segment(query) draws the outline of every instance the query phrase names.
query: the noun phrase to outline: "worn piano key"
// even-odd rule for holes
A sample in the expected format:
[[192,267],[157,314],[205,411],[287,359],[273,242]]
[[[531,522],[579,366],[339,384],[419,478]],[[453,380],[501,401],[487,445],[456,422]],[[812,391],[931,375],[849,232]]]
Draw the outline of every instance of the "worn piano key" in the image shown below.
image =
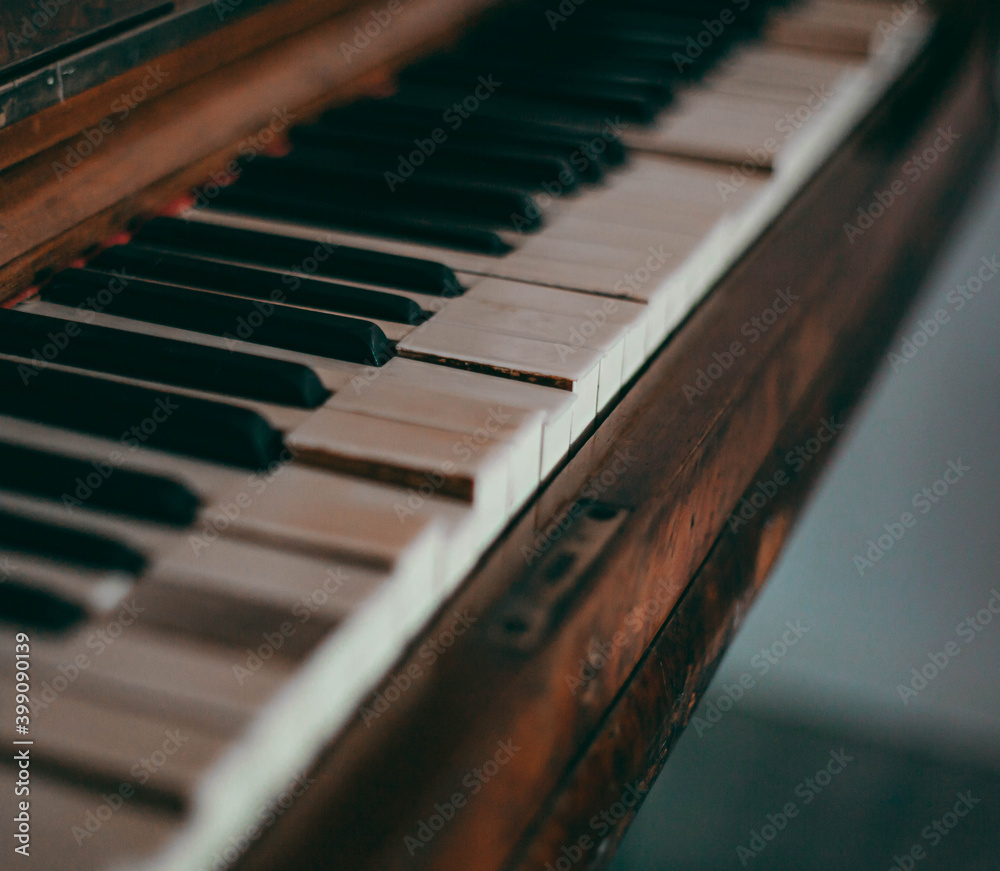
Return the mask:
[[[230,348],[234,353],[247,352],[297,362],[310,367],[328,388],[339,392],[335,406],[362,408],[355,401],[384,376],[396,383],[410,386],[393,394],[379,393],[379,399],[363,399],[364,412],[370,415],[435,426],[460,432],[475,432],[488,417],[489,409],[501,405],[514,420],[513,427],[525,437],[534,427],[530,413],[542,413],[542,475],[548,474],[569,447],[569,408],[574,398],[552,389],[469,372],[460,373],[437,366],[396,358],[378,370],[309,356],[264,346],[229,342],[216,337],[140,322],[126,321],[112,316],[87,314],[96,322],[134,331],[138,337],[149,336],[163,337],[180,342]],[[29,310],[58,318],[83,318],[77,310],[32,300],[23,305]],[[427,405],[414,401],[414,397],[431,390]],[[443,392],[449,401],[443,405],[436,401]],[[262,410],[265,415],[273,415],[275,408]],[[503,438],[505,426],[496,434]]]
[[[642,86],[603,81],[582,81],[555,77],[539,76],[530,71],[519,75],[509,69],[498,73],[498,77],[503,83],[503,94],[518,94],[557,101],[561,104],[624,117],[629,121],[647,122],[652,120],[661,104],[658,93]],[[457,69],[452,63],[438,66],[420,66],[404,74],[403,82],[410,82],[453,85],[456,81],[470,82],[474,88],[480,65],[470,74],[468,69]]]
[[570,314],[554,313],[525,308],[515,308],[502,301],[467,296],[445,308],[436,316],[437,320],[503,335],[539,340],[553,345],[563,357],[568,358],[576,354],[579,349],[593,350],[600,356],[600,369],[597,402],[598,409],[603,408],[621,387],[626,330],[616,324],[609,324],[602,318],[604,329],[600,329],[593,321]]
[[517,282],[487,279],[476,283],[468,298],[480,301],[488,301],[503,305],[517,311],[544,312],[556,314],[574,321],[573,331],[561,338],[565,344],[587,343],[588,335],[617,332],[614,327],[620,328],[625,337],[622,377],[623,384],[638,370],[645,358],[647,307],[641,304],[610,298],[596,299],[591,295]]
[[[52,317],[16,310],[0,309],[0,351],[38,363],[42,350],[56,349],[55,358],[65,365],[263,401],[306,408],[319,406],[330,395],[316,375],[306,366],[161,338],[139,335],[127,330],[118,330],[78,321],[68,322]],[[52,335],[63,337],[59,348],[52,344]],[[93,319],[94,313],[88,311],[85,317]]]
[[[605,119],[588,112],[559,106],[554,101],[534,100],[517,97],[501,102],[492,99],[481,103],[474,116],[464,123],[476,127],[512,127],[516,130],[539,131],[560,141],[570,140],[583,146],[600,137],[607,127]],[[462,101],[469,92],[459,87],[410,83],[398,93],[384,102],[387,107],[402,105],[431,110],[440,119],[449,106]],[[600,163],[613,166],[623,164],[626,159],[625,148],[614,138],[610,138],[599,158]]]
[[120,440],[120,446],[154,447],[249,468],[264,468],[279,457],[282,449],[280,435],[259,415],[244,408],[153,389],[118,383],[101,378],[50,369],[39,372],[15,361],[0,359],[0,413]]
[[572,437],[577,438],[596,415],[601,355],[587,348],[575,349],[571,355],[552,343],[514,336],[507,336],[448,322],[432,319],[400,343],[398,350],[403,356],[484,372],[501,374],[570,391],[579,395],[574,410]]
[[401,422],[380,419],[323,408],[287,436],[288,444],[300,456],[312,463],[338,470],[413,487],[429,484],[436,491],[474,504],[477,510],[502,522],[509,512],[508,493],[509,458],[501,445],[493,441],[480,445],[469,445],[457,434]]
[[389,100],[364,102],[332,111],[320,119],[317,126],[327,129],[359,127],[395,136],[412,145],[414,139],[427,136],[427,132],[439,128],[447,132],[449,142],[461,143],[463,147],[486,152],[502,143],[567,162],[581,180],[598,181],[605,172],[604,152],[582,165],[576,160],[589,139],[556,126],[495,119],[472,114],[457,129],[442,116],[442,110],[419,102],[407,103],[408,88],[400,93]]
[[311,308],[315,310],[416,325],[427,316],[416,303],[404,296],[323,280],[311,279],[293,271],[277,272],[239,263],[223,262],[132,243],[113,247],[104,251],[89,266],[108,271],[119,270],[125,274],[238,296]]
[[325,277],[347,279],[432,294],[454,294],[461,291],[461,286],[452,270],[440,263],[385,254],[380,252],[328,243],[317,246],[309,241],[275,234],[254,232],[217,225],[210,226],[173,217],[157,217],[143,225],[136,235],[136,241],[158,247],[173,248],[219,258],[226,258],[280,268],[288,268],[298,263],[303,269]]
[[[121,276],[95,269],[69,269],[58,273],[44,290],[44,298],[64,305],[89,308],[231,338],[253,336],[260,342],[370,365],[380,365],[393,355],[388,340],[379,328],[365,320],[304,311],[278,302],[242,299],[221,294],[211,294],[167,283]],[[101,293],[113,294],[107,289],[118,284],[127,287],[128,293],[120,292],[105,305],[95,301]]]
[[[573,412],[577,399],[576,395],[550,387],[443,366],[432,365],[421,361],[397,357],[379,372],[380,377],[391,383],[397,383],[406,389],[418,387],[444,392],[453,397],[499,404],[506,408],[518,408],[538,411],[545,416],[542,433],[541,478],[547,476],[568,452],[571,442]],[[362,393],[366,388],[366,382],[361,380],[355,390]]]

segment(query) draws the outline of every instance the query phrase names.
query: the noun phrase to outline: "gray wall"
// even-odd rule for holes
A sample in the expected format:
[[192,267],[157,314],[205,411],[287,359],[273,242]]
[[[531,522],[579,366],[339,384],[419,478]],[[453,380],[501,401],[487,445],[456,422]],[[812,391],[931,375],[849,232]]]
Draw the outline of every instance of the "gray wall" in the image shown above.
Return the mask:
[[[959,228],[891,348],[902,356],[902,341],[943,308],[951,319],[905,363],[885,360],[862,406],[843,435],[832,462],[767,587],[735,641],[705,699],[717,701],[725,685],[749,670],[756,683],[735,706],[741,711],[868,733],[875,739],[1000,766],[1000,615],[981,611],[990,604],[1000,610],[1000,553],[1000,274],[994,276],[958,311],[958,292],[987,260],[1000,256],[1000,150]],[[917,520],[879,561],[860,574],[854,559],[908,510]],[[902,700],[897,688],[950,642],[958,652],[917,696]],[[779,640],[789,619],[809,628],[765,676],[752,664],[755,653]],[[950,460],[972,467],[925,514],[911,503],[914,496],[943,476]],[[958,625],[977,614],[992,621],[973,634]]]

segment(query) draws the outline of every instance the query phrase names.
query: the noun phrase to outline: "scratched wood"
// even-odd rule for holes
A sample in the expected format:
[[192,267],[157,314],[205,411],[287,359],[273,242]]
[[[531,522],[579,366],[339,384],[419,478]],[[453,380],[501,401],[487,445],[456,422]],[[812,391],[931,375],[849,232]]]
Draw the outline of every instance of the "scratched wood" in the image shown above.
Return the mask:
[[[893,96],[892,102],[920,93],[922,106],[906,140],[899,142],[894,111],[879,112],[835,157],[658,356],[552,483],[547,516],[598,481],[602,500],[634,510],[589,584],[548,642],[528,657],[494,645],[484,628],[502,605],[504,592],[525,568],[521,549],[533,545],[539,515],[529,510],[487,556],[469,582],[382,685],[414,663],[422,674],[387,710],[367,704],[317,767],[309,801],[294,807],[239,866],[243,869],[328,867],[331,861],[353,868],[541,869],[588,828],[589,819],[632,782],[646,783],[685,720],[747,598],[759,584],[785,536],[797,486],[770,505],[732,556],[719,539],[730,513],[775,452],[820,430],[819,410],[841,413],[870,372],[879,342],[889,333],[970,181],[996,128],[996,109],[984,84],[988,55],[981,45],[971,54],[962,34],[945,29]],[[879,189],[898,176],[910,154],[933,140],[940,124],[962,133],[951,154],[851,246],[841,227]],[[771,304],[777,288],[788,288],[800,299],[705,395],[689,405],[682,392],[696,370],[740,334],[741,325]],[[456,610],[476,618],[477,624],[431,665],[420,649],[446,632]],[[521,748],[474,797],[467,778],[492,757],[500,740]],[[615,639],[601,668],[574,694],[568,683],[594,640],[605,645]],[[448,824],[414,847],[423,824],[457,793],[468,799]],[[618,827],[586,859],[601,865],[622,832]],[[690,582],[715,546],[719,567]]]

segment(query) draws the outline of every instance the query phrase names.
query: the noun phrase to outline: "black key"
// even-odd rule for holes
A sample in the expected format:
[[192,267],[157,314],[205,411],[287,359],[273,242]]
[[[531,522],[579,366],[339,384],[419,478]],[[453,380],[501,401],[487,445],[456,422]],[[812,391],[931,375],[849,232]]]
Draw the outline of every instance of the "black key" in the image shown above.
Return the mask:
[[99,296],[116,280],[112,274],[94,269],[68,269],[56,274],[43,293],[45,300],[223,337],[233,341],[239,340],[352,362],[380,366],[394,355],[389,342],[379,327],[364,320],[311,311],[277,303],[255,301],[133,277],[117,280],[125,282],[125,289],[102,307]]
[[8,579],[0,586],[0,622],[44,632],[62,632],[81,622],[85,616],[84,610],[81,606],[22,580],[15,576]]
[[[538,75],[531,71],[518,73],[508,69],[500,77],[504,84],[503,99],[512,94],[548,99],[561,106],[579,107],[585,110],[590,109],[600,114],[623,115],[627,120],[645,123],[651,122],[662,104],[657,92],[642,85],[630,85],[606,81],[582,80],[572,77]],[[409,82],[449,85],[457,81],[467,80],[468,72],[448,63],[421,66],[405,73],[402,81]]]
[[425,211],[419,212],[401,207],[392,212],[355,205],[349,206],[333,202],[324,202],[296,188],[276,188],[254,189],[241,183],[224,188],[213,205],[220,209],[299,222],[309,222],[355,232],[372,233],[444,247],[496,256],[507,254],[513,249],[492,228],[470,227],[467,222],[457,221],[449,215]]
[[313,370],[301,364],[203,346],[183,341],[158,337],[13,310],[0,309],[0,349],[6,353],[44,363],[43,351],[58,352],[58,361],[64,365],[248,399],[304,408],[316,408],[331,396]]
[[463,121],[456,116],[446,118],[439,106],[430,103],[418,89],[404,88],[397,96],[380,101],[368,101],[328,113],[321,118],[317,126],[344,128],[356,127],[413,139],[426,136],[438,127],[448,131],[450,141],[482,147],[505,143],[569,163],[580,177],[589,181],[599,180],[603,174],[603,164],[597,163],[581,168],[575,158],[589,139],[557,126],[512,119],[497,119],[477,115],[471,116]]
[[[615,120],[596,117],[591,113],[560,106],[555,101],[516,96],[503,101],[486,101],[465,123],[479,125],[510,126],[515,129],[544,130],[579,143],[579,150],[587,149],[596,139],[606,139],[606,147],[601,155],[601,162],[610,166],[620,165],[626,161],[626,151],[618,136],[618,132],[611,128],[608,122]],[[397,95],[385,101],[387,105],[404,104],[427,107],[440,113],[441,109],[460,102],[466,95],[462,89],[440,85],[410,84]],[[577,161],[571,161],[578,169]]]
[[0,488],[62,503],[71,511],[75,508],[96,509],[181,527],[194,523],[199,505],[197,496],[183,484],[169,478],[116,467],[108,457],[90,461],[46,451],[0,442]]
[[283,450],[281,436],[263,417],[249,409],[149,388],[122,384],[91,376],[51,369],[40,371],[23,364],[0,359],[0,414],[78,431],[118,441],[125,450],[147,447],[252,469],[262,469],[280,460]]
[[421,210],[437,210],[461,219],[479,219],[489,225],[506,225],[512,213],[524,214],[535,211],[530,189],[492,183],[480,177],[423,168],[407,177],[395,176],[396,167],[361,159],[350,160],[346,154],[333,156],[320,149],[298,148],[282,158],[260,158],[246,170],[239,184],[233,186],[284,190],[291,184],[301,193],[326,203],[335,202],[349,207],[361,201],[366,208],[395,212],[402,205]]
[[278,273],[252,266],[204,259],[200,257],[133,243],[110,247],[88,265],[94,268],[123,271],[130,275],[189,286],[227,294],[269,301],[277,299],[290,305],[408,324],[419,324],[429,316],[417,303],[405,296],[308,278],[301,273],[291,272]]
[[293,264],[316,263],[315,273],[323,276],[341,278],[432,294],[452,295],[463,291],[451,267],[431,261],[273,234],[183,220],[178,218],[158,217],[143,226],[136,237],[137,241],[157,246],[178,248],[213,256],[224,257],[280,268]]
[[117,571],[140,575],[146,566],[146,557],[121,542],[92,533],[82,531],[0,510],[0,548],[30,554],[54,561],[97,571]]
[[456,140],[437,142],[431,139],[427,130],[421,135],[401,136],[390,130],[339,129],[332,126],[319,124],[294,129],[291,133],[292,142],[299,146],[323,149],[336,160],[336,154],[363,155],[368,161],[376,161],[381,169],[396,170],[399,163],[415,151],[425,155],[427,150],[419,151],[418,139],[433,150],[426,162],[437,170],[447,170],[492,181],[509,182],[522,187],[537,189],[542,183],[564,176],[566,190],[573,190],[580,180],[568,161],[516,145]]

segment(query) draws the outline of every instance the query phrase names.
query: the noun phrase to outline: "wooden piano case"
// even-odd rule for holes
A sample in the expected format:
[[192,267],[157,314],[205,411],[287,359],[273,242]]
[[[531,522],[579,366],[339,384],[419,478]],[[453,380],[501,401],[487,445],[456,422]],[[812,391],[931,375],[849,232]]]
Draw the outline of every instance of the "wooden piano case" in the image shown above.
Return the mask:
[[[945,20],[903,79],[623,392],[486,556],[314,768],[307,799],[296,803],[235,865],[241,869],[377,868],[496,869],[595,868],[607,862],[708,683],[716,663],[761,586],[884,347],[969,191],[997,128],[993,42],[987,30]],[[108,97],[134,81],[132,70],[0,129],[0,287],[11,295],[44,278],[49,271],[219,170],[280,102],[305,118],[326,103],[379,89],[392,69],[459,30],[478,4],[412,2],[396,33],[352,66],[329,47],[370,8],[339,2],[291,2],[240,19],[225,39],[209,34],[162,57],[170,81],[140,116],[108,133],[108,145],[57,185],[50,166],[76,134],[101,119]],[[849,238],[843,228],[944,128],[958,134],[950,152],[862,233]],[[684,387],[740,336],[741,326],[769,306],[781,288],[794,300],[786,315],[693,400]],[[815,439],[823,446],[805,462],[789,465],[786,456]],[[744,498],[756,511],[733,514]]]

